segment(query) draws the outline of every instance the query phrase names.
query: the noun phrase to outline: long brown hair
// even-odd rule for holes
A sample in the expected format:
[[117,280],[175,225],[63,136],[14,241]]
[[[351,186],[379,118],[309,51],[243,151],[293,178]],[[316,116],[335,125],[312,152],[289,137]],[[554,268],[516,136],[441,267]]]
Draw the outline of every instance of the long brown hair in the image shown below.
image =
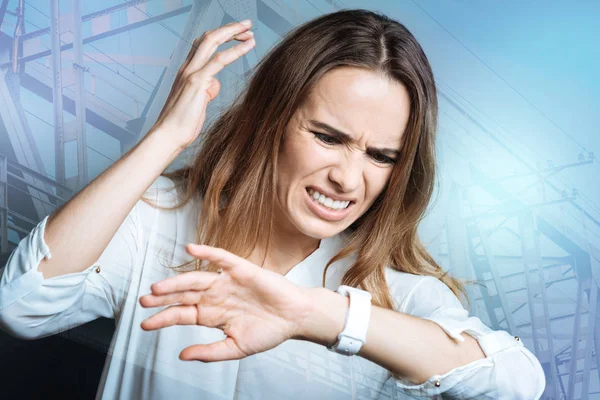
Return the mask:
[[[198,219],[197,242],[223,248],[246,259],[257,245],[268,248],[272,231],[277,177],[278,154],[286,125],[316,82],[327,72],[337,67],[348,66],[375,71],[402,84],[410,95],[410,116],[404,136],[400,161],[394,166],[389,182],[371,207],[344,232],[348,234],[345,247],[328,262],[323,271],[323,286],[328,268],[335,261],[356,253],[356,261],[343,276],[342,284],[361,288],[373,294],[373,304],[394,310],[394,305],[385,277],[386,266],[412,274],[433,276],[445,283],[458,297],[461,292],[468,299],[463,283],[442,270],[418,239],[417,228],[425,213],[434,188],[435,168],[435,136],[438,108],[437,92],[431,67],[420,45],[404,25],[384,15],[367,10],[355,9],[326,14],[297,27],[287,34],[257,65],[241,95],[199,137],[201,145],[191,165],[161,175],[171,179],[181,188],[182,197],[176,206],[160,208],[173,210],[182,207],[194,198],[202,198],[202,209]],[[217,266],[209,264],[201,269],[197,259],[177,267],[215,271]]]

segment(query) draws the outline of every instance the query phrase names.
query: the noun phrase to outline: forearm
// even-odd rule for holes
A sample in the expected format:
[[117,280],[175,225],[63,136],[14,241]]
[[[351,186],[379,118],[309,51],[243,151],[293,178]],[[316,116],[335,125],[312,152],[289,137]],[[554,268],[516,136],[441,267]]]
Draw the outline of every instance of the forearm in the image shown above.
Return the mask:
[[[461,334],[466,340],[462,342],[457,342],[446,334],[440,326],[431,321],[376,306],[372,306],[366,343],[357,354],[387,369],[392,373],[416,383],[422,383],[433,375],[446,373],[454,368],[485,357],[477,341],[466,333]],[[343,330],[346,313],[349,306],[349,298],[324,288],[310,288],[310,306],[311,311],[307,313],[303,325],[302,339],[329,346],[335,342],[339,333]]]
[[150,132],[138,143],[117,161],[49,217],[45,229],[44,239],[50,248],[52,257],[48,260],[44,258],[37,269],[47,278],[83,271],[100,256],[122,223],[145,192],[182,150],[164,139],[169,135],[156,130]]

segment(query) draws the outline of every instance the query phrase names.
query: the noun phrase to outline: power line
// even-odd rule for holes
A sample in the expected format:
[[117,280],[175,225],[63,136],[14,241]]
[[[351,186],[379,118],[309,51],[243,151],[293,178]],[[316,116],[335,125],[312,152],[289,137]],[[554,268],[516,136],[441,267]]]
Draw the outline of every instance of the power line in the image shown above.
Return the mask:
[[[450,86],[440,81],[445,86],[456,96],[460,98],[464,102],[477,111],[485,118],[490,121],[502,130],[506,130],[505,128],[484,112],[464,97]],[[504,135],[499,131],[495,132],[507,142],[512,142],[511,144],[514,148],[523,147],[527,148],[533,154],[537,156],[539,154],[534,152],[527,146],[514,141],[512,137],[508,135]],[[600,216],[600,211],[592,201],[582,192],[578,189],[578,196],[581,196],[596,213]],[[560,183],[570,185],[570,187],[576,189],[576,185],[566,178],[565,177],[566,183],[560,180]],[[520,157],[511,150],[505,147],[510,154],[518,160]],[[533,168],[521,161],[527,168],[531,169]],[[493,133],[488,131],[490,135]],[[558,192],[558,188],[554,190]]]
[[313,4],[310,0],[306,0],[307,2],[308,3],[320,13],[323,14],[323,12]]
[[[420,5],[415,0],[411,0],[415,5],[427,15],[449,35],[480,62],[498,78],[502,81],[537,111],[554,126],[570,139],[583,150],[590,153],[585,146],[584,146],[571,135],[563,129],[553,120],[539,108],[522,94],[513,86],[501,76],[463,43],[447,29],[435,18]],[[594,161],[600,165],[598,160],[594,159]]]
[[[148,93],[152,93],[149,90],[141,86],[135,82],[134,82],[125,76],[118,73],[118,72],[102,63],[89,55],[84,53],[83,56],[95,62],[104,68],[105,68],[114,73],[116,73],[124,79],[128,81],[134,85]],[[31,24],[38,29],[42,29],[40,27],[25,18],[23,20]],[[115,61],[114,59],[101,51],[102,50],[96,49],[112,60]],[[46,48],[46,50],[51,50],[47,48]]]
[[[54,129],[54,125],[53,125],[47,121],[46,121],[35,114],[24,108],[23,109],[23,110],[43,123]],[[89,146],[85,146],[89,149],[114,163],[116,161],[101,153],[95,149]],[[52,176],[53,180],[54,179],[56,177]]]
[[453,122],[461,128],[470,136],[475,140],[484,148],[489,151],[491,151],[491,149],[476,136],[471,131],[461,124],[454,118],[449,114],[445,112],[443,112],[443,114],[453,121]]
[[[566,209],[563,209],[563,212],[564,211],[570,215],[573,219],[581,223],[583,228],[585,232],[589,232],[591,233],[599,239],[599,243],[600,241],[600,236],[593,231],[589,228],[587,226],[583,221],[579,221],[578,217],[577,217],[572,213]],[[583,249],[586,250],[588,249]]]
[[[156,21],[163,27],[181,40],[190,45],[191,45],[192,48],[197,49],[197,47],[191,42],[187,40],[181,36],[175,31],[161,22],[162,21]],[[134,5],[133,7],[135,8],[146,15],[146,16],[150,18],[154,17],[155,16],[149,14],[143,10],[142,10],[138,8]],[[240,79],[243,79],[240,75],[231,70],[228,69],[227,72],[229,72],[235,75]]]
[[[88,43],[88,45],[107,57],[118,65],[122,67],[147,84],[154,89],[154,84],[153,84],[131,70],[114,58],[107,54],[91,43]],[[146,92],[151,94],[151,91],[147,89],[142,87],[138,84],[132,81],[123,75],[121,75],[119,71],[111,68],[98,61],[94,58],[89,55],[84,53],[84,56],[89,58],[104,67],[122,77]],[[27,5],[46,17],[47,18],[51,17],[29,3],[26,2]],[[38,29],[43,29],[38,26],[30,21],[25,20],[35,26]],[[62,41],[61,40],[62,44],[67,44]]]
[[[142,77],[113,58],[91,43],[86,43],[91,47],[105,56],[126,70],[151,87],[154,88],[155,85],[149,82]],[[115,73],[146,92],[151,94],[151,91],[139,85],[120,73],[120,72],[109,67],[94,58],[88,54],[84,53],[83,55],[88,58],[99,64],[105,68]],[[49,18],[51,17],[45,13],[34,6],[27,2],[26,3],[27,5],[46,17]],[[43,29],[34,23],[24,18],[27,22],[31,24],[38,29]],[[62,45],[67,43],[61,40]]]
[[[118,61],[90,43],[87,43],[92,47],[120,66],[151,86],[155,86],[134,72],[129,69]],[[143,90],[149,93],[149,91],[126,77],[113,69],[105,65],[89,55],[84,53],[84,56],[90,59],[111,71],[119,75],[131,83]],[[156,21],[162,26],[181,40],[193,46],[193,43],[191,43],[182,37],[176,32],[164,24],[160,21]],[[25,111],[50,127],[54,128],[54,126],[36,115],[26,110]],[[47,18],[51,18],[48,15],[34,6],[27,2],[26,4]],[[88,146],[86,147],[112,162],[116,162],[109,157]],[[29,23],[37,29],[43,29],[36,24],[24,18],[25,21]],[[149,17],[153,17],[135,6],[132,6]],[[229,72],[241,79],[240,75],[230,70]],[[94,77],[102,79],[96,75],[89,72]],[[64,45],[66,43],[61,40]]]
[[[168,26],[162,22],[161,21],[157,21],[163,28],[170,32],[177,37],[181,39],[184,39],[180,37],[178,33]],[[143,13],[148,17],[150,18],[155,17],[147,13],[143,10],[139,9],[136,5],[133,5],[133,9],[134,8]]]

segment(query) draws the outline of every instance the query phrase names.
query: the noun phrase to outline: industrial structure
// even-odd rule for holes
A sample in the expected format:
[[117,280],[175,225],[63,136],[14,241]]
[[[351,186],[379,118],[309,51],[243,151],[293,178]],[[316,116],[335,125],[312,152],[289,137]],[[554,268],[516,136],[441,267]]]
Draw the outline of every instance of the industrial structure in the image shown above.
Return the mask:
[[[208,116],[215,116],[235,95],[239,84],[264,53],[267,31],[275,40],[306,19],[298,9],[298,1],[266,0],[131,0],[107,7],[101,2],[91,2],[96,11],[82,12],[82,0],[0,0],[0,253],[0,267],[4,265],[11,252],[39,221],[69,199],[143,137],[156,120],[178,71],[193,42],[204,31],[232,21],[249,18],[257,22],[257,47],[219,74],[223,87],[218,99],[209,106]],[[597,210],[559,175],[562,170],[585,167],[597,161],[589,151],[574,156],[572,164],[558,165],[522,154],[514,138],[450,87],[439,85],[440,119],[439,149],[442,183],[438,201],[424,224],[422,236],[433,256],[456,276],[479,282],[468,286],[472,313],[494,329],[503,329],[520,338],[541,361],[548,381],[544,399],[585,399],[600,392],[600,370],[595,348],[600,345],[600,325],[596,324],[600,262],[600,227]],[[347,365],[323,366],[309,354],[301,361],[281,352],[272,362],[295,367],[341,392],[348,390],[344,377],[350,373]],[[64,337],[106,352],[112,333],[112,321],[100,320],[60,333]],[[161,30],[171,47],[158,50],[133,48],[131,33],[151,26]],[[33,127],[41,124],[53,135],[53,147],[42,148]],[[100,157],[103,149],[90,145],[93,135],[116,145],[113,156]],[[344,8],[342,1],[319,1],[322,12]],[[495,157],[511,167],[500,176],[490,159]],[[32,109],[24,98],[37,98],[42,108]],[[126,36],[125,45],[115,48],[113,39]],[[393,388],[388,387],[381,398],[394,398]],[[186,23],[176,30],[169,23],[175,19]],[[371,390],[366,376],[360,391]]]

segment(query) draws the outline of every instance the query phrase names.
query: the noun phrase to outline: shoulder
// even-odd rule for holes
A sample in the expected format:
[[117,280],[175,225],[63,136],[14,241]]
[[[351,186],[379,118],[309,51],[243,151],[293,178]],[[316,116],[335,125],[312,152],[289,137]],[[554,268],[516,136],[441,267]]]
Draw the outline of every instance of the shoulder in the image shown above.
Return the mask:
[[181,187],[173,180],[163,176],[159,176],[146,191],[136,205],[138,217],[147,224],[159,217],[162,223],[170,223],[171,219],[178,218],[188,222],[195,219],[201,205],[199,201],[190,201],[181,208],[173,209],[183,200],[183,195]]
[[464,309],[460,301],[448,286],[440,280],[432,276],[418,275],[402,272],[387,266],[386,271],[386,279],[392,296],[395,302],[396,310],[413,315],[429,315],[441,310],[451,308]]
[[144,239],[151,248],[156,262],[163,266],[168,264],[173,265],[179,265],[191,260],[185,250],[185,243],[196,242],[198,209],[197,208],[198,203],[192,200],[180,207],[176,207],[182,202],[184,193],[180,185],[174,180],[160,175],[149,187],[137,204],[140,227],[143,232]]
[[[172,207],[176,205],[182,197],[180,185],[177,185],[175,181],[169,178],[163,176],[159,176],[146,191],[143,195],[143,198],[161,207]],[[139,203],[144,205],[152,209],[155,208],[140,199]]]
[[154,201],[163,199],[164,201],[165,197],[165,194],[169,194],[166,197],[172,197],[177,192],[176,187],[175,181],[169,178],[163,176],[159,176],[151,185],[144,194],[145,197],[154,200]]

